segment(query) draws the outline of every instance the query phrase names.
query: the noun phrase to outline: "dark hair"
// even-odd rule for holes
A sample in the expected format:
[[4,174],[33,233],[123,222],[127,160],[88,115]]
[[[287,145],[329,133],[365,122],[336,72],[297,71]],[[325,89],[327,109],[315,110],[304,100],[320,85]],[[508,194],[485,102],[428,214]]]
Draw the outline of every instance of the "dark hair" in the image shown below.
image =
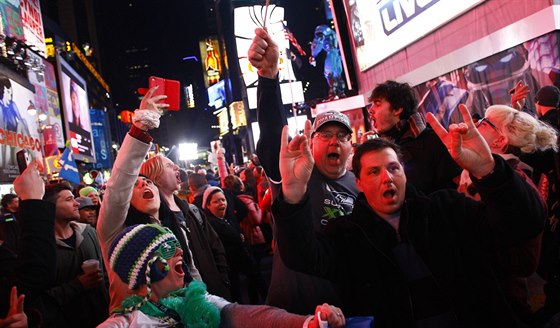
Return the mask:
[[369,139],[357,147],[353,157],[352,162],[353,173],[359,178],[361,169],[361,157],[365,154],[374,151],[379,151],[384,149],[389,148],[393,149],[397,155],[399,162],[402,162],[402,154],[399,146],[391,141],[385,139],[379,138],[374,139]]
[[206,178],[204,175],[197,173],[192,173],[188,178],[188,182],[189,186],[195,189],[197,189],[207,184],[208,183]]
[[241,192],[243,184],[242,180],[238,177],[234,175],[229,175],[224,178],[223,184],[224,182],[224,188],[232,190],[237,192]]
[[42,200],[52,203],[52,204],[56,204],[57,199],[60,192],[64,190],[68,190],[72,193],[72,188],[69,183],[65,182],[61,182],[59,183],[49,184],[45,186],[45,193]]
[[12,86],[9,78],[2,74],[1,76],[0,74],[0,98],[1,100],[4,96],[4,87],[9,89],[13,87]]
[[7,207],[15,198],[19,198],[18,197],[17,195],[12,193],[7,193],[9,194],[4,195],[1,200],[1,205],[3,209],[7,208]]
[[181,182],[186,182],[188,180],[188,176],[189,176],[187,171],[186,170],[181,168],[180,170],[179,168],[179,175]]
[[384,83],[377,85],[368,99],[371,102],[377,99],[385,98],[390,103],[392,111],[400,108],[404,108],[400,115],[400,119],[408,119],[413,114],[417,112],[418,101],[417,99],[415,90],[407,83],[401,83],[389,80]]

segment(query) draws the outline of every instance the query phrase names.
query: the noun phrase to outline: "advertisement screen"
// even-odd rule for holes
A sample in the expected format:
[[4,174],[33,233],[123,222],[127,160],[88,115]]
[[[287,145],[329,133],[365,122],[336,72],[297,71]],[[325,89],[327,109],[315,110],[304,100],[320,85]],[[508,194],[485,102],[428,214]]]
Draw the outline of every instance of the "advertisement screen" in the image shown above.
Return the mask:
[[221,108],[225,105],[226,101],[226,93],[224,80],[222,80],[217,83],[211,86],[207,89],[208,93],[208,97],[209,101],[208,105],[217,108],[215,109],[219,109]]
[[443,126],[447,128],[450,124],[462,122],[461,114],[457,109],[459,104],[465,104],[472,115],[476,114],[480,117],[484,117],[486,108],[494,104],[511,104],[511,96],[509,92],[519,81],[528,86],[529,93],[521,104],[525,111],[535,113],[536,109],[534,100],[538,90],[542,87],[548,85],[560,85],[560,59],[556,56],[543,56],[543,54],[551,54],[557,51],[560,38],[560,32],[555,31],[541,36],[472,63],[443,75],[435,77],[416,86],[415,88],[420,98],[418,109],[425,113],[431,112],[437,117]]
[[112,167],[111,148],[110,132],[108,128],[109,126],[109,122],[105,111],[100,109],[95,109],[91,108],[90,112],[92,131],[94,137],[94,141],[96,158],[96,163],[92,164],[94,169],[110,168]]
[[[257,101],[256,94],[256,89],[258,78],[257,69],[252,66],[248,59],[247,55],[254,36],[254,32],[257,27],[261,27],[265,20],[268,32],[279,47],[279,79],[281,83],[281,91],[283,104],[291,104],[305,101],[302,83],[296,80],[292,65],[292,61],[288,59],[286,49],[289,48],[289,41],[286,37],[285,30],[284,8],[276,5],[270,5],[267,12],[262,5],[250,6],[238,7],[234,9],[234,31],[236,39],[236,46],[240,68],[247,91],[249,108],[256,108]],[[263,15],[267,13],[266,19]]]
[[461,1],[449,0],[408,1],[390,0],[347,0],[346,7],[350,31],[352,35],[360,70],[364,71],[417,40],[423,37],[428,33],[484,1],[485,0],[465,0]]
[[37,116],[31,115],[36,108],[34,102],[34,95],[32,91],[13,80],[0,72],[0,111],[2,115],[0,122],[0,182],[12,182],[19,174],[16,158],[16,153],[20,150],[24,148],[32,152],[32,158],[42,158],[41,148],[42,148],[41,138],[38,129]]
[[60,92],[64,113],[65,128],[67,139],[70,140],[72,151],[76,160],[87,162],[95,162],[95,156],[90,119],[86,84],[83,78],[77,74],[75,70],[58,55],[60,87]]

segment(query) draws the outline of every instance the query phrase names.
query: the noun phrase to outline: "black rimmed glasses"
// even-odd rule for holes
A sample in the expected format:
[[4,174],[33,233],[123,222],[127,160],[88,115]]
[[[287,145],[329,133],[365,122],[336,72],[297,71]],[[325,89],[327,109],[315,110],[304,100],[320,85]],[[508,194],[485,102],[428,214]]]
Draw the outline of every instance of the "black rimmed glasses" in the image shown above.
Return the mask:
[[336,139],[341,142],[346,142],[350,140],[351,138],[351,134],[347,132],[339,132],[335,134],[336,133],[325,131],[327,132],[321,132],[319,131],[314,133],[314,136],[318,137],[319,139],[323,141],[327,141],[331,140],[333,136],[336,136]]
[[477,121],[475,125],[477,128],[484,122],[485,122],[491,127],[495,130],[498,131],[497,127],[487,118],[485,117]]

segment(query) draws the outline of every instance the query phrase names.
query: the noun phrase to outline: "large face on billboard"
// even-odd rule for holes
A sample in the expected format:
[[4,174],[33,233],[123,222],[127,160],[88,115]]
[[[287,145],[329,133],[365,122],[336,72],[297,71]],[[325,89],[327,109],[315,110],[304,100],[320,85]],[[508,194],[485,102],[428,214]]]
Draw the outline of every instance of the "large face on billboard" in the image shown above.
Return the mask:
[[71,146],[75,159],[87,162],[91,162],[95,161],[95,157],[90,120],[87,93],[85,81],[62,59],[58,56],[61,95],[64,112],[65,123],[67,139],[70,140]]

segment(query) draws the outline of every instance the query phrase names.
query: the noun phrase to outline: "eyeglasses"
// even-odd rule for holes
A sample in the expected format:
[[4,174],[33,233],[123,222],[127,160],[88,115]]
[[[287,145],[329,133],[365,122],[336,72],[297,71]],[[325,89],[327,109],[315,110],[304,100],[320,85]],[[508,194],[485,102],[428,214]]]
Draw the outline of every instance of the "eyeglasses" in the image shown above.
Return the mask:
[[336,136],[336,139],[341,142],[346,142],[350,140],[352,135],[346,132],[339,132],[335,134],[335,133],[330,132],[326,131],[328,132],[315,132],[313,136],[317,136],[320,140],[324,141],[328,141],[332,139],[333,136]]
[[497,127],[488,119],[485,117],[476,122],[475,126],[478,128],[483,122],[485,122],[492,128],[497,131],[498,131]]

